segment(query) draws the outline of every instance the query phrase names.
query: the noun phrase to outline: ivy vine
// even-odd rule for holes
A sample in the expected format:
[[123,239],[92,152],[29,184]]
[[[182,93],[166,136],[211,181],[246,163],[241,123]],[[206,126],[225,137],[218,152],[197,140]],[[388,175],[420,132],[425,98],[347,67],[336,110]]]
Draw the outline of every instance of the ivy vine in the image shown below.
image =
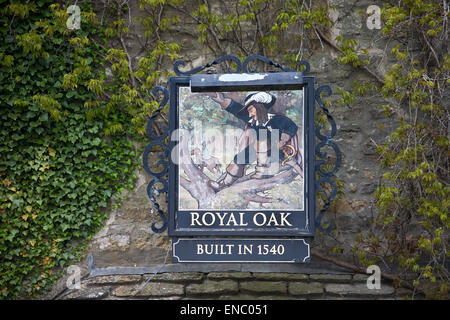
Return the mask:
[[79,257],[87,240],[101,227],[112,197],[119,198],[125,188],[132,189],[140,154],[132,142],[134,135],[131,125],[105,140],[105,132],[112,123],[130,123],[133,115],[117,110],[109,110],[109,115],[92,119],[85,104],[96,99],[95,87],[88,85],[72,86],[72,90],[67,90],[67,75],[81,78],[95,76],[95,71],[102,63],[98,47],[87,39],[99,35],[90,3],[86,2],[78,3],[82,10],[82,26],[80,30],[69,30],[66,26],[68,15],[65,8],[54,2],[41,0],[18,3],[14,1],[0,1],[2,12],[0,32],[3,40],[0,46],[0,120],[2,124],[0,132],[0,298],[6,299],[35,297],[49,289],[59,275],[58,271]]
[[349,64],[367,71],[375,81],[355,83],[352,91],[340,90],[342,97],[337,103],[352,105],[357,97],[366,97],[369,93],[382,96],[387,103],[378,107],[389,118],[395,118],[399,125],[376,150],[379,156],[380,166],[384,171],[380,184],[375,193],[375,201],[378,212],[374,216],[369,229],[360,231],[353,244],[338,242],[336,253],[345,247],[352,250],[362,265],[379,264],[397,266],[397,286],[401,281],[402,276],[416,276],[410,286],[413,290],[424,294],[431,299],[447,299],[450,276],[447,260],[449,256],[448,243],[450,221],[448,215],[450,202],[449,169],[450,169],[448,123],[449,116],[448,89],[450,70],[448,47],[448,24],[449,8],[445,1],[403,1],[399,3],[386,1],[381,12],[383,24],[381,34],[389,41],[398,43],[388,52],[395,60],[383,79],[371,69],[371,62],[367,57],[368,49],[360,47],[355,40],[338,37],[333,47],[341,54],[337,59],[340,64]]

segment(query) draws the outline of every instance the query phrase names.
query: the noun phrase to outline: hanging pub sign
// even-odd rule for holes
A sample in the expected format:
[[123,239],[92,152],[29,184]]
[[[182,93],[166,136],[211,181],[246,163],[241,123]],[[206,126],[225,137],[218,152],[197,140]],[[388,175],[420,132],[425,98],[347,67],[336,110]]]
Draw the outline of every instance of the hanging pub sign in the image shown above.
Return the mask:
[[[297,72],[276,64],[261,56],[250,56],[242,65],[237,57],[225,56],[204,67],[185,72],[178,71],[179,61],[174,65],[177,76],[169,79],[169,91],[159,88],[166,95],[162,105],[169,101],[169,129],[159,140],[169,137],[167,150],[168,166],[158,175],[151,172],[159,183],[168,173],[168,179],[164,181],[168,204],[169,218],[164,220],[164,228],[168,225],[168,235],[173,238],[173,261],[179,262],[310,262],[310,242],[315,233],[316,144],[314,78],[306,76],[310,66],[304,61],[305,71]],[[234,61],[238,71],[220,74],[197,74],[200,70],[228,59]],[[246,72],[248,62],[254,59],[265,62],[283,69],[285,72]]]

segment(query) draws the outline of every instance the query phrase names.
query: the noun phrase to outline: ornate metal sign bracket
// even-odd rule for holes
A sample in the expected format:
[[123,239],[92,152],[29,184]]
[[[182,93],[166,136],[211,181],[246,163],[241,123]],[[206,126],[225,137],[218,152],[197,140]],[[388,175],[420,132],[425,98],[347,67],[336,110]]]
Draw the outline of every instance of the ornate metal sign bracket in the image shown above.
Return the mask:
[[[332,130],[326,135],[322,135],[320,131],[325,127],[321,125],[316,127],[316,136],[320,141],[320,143],[316,145],[316,156],[319,160],[316,160],[315,171],[321,177],[316,182],[316,190],[325,193],[321,185],[324,183],[328,183],[331,187],[331,191],[326,200],[324,205],[316,217],[316,227],[323,232],[330,232],[334,226],[329,222],[327,227],[322,227],[322,219],[325,212],[330,206],[331,203],[335,198],[337,194],[337,187],[332,178],[339,169],[342,161],[342,156],[339,147],[331,140],[335,135],[337,131],[336,124],[333,118],[326,107],[322,99],[321,94],[324,90],[329,97],[333,91],[331,89],[327,84],[318,88],[315,93],[315,99],[325,114]],[[321,166],[327,163],[327,152],[322,153],[321,149],[327,146],[331,147],[334,151],[336,155],[336,160],[333,168],[328,171],[324,171]]]
[[[158,108],[151,117],[148,122],[146,128],[146,132],[148,136],[152,140],[145,149],[143,155],[143,166],[146,172],[153,178],[149,183],[147,187],[147,195],[154,205],[163,223],[161,227],[156,227],[156,222],[152,223],[151,228],[153,232],[160,233],[167,230],[168,220],[155,197],[157,193],[166,193],[166,203],[168,200],[168,171],[169,165],[168,161],[169,151],[168,145],[165,141],[169,134],[169,127],[163,127],[161,135],[154,134],[152,130],[154,121],[166,105],[169,99],[169,93],[166,88],[159,86],[154,88],[152,93],[156,96],[160,93],[162,93],[163,97]],[[159,146],[163,149],[159,156],[159,161],[155,164],[162,165],[162,170],[158,172],[152,171],[148,163],[148,156],[153,146]],[[155,190],[152,188],[158,183],[162,183],[162,188]]]
[[[156,198],[159,193],[166,193],[166,202],[168,202],[169,186],[168,180],[169,166],[169,145],[167,140],[169,137],[169,127],[162,127],[162,134],[155,134],[152,129],[155,120],[169,101],[169,92],[165,87],[158,86],[153,89],[153,95],[162,97],[158,108],[153,114],[149,120],[147,126],[147,134],[151,141],[144,150],[143,157],[143,165],[145,170],[152,178],[147,187],[147,194],[154,205],[162,221],[162,225],[158,227],[156,222],[152,223],[151,228],[153,232],[158,233],[164,232],[168,227],[168,220]],[[326,107],[320,95],[324,92],[331,96],[331,89],[328,85],[317,88],[314,94],[314,98],[326,116],[332,130],[327,134],[322,134],[320,130],[327,129],[321,125],[315,127],[315,134],[319,141],[315,148],[315,172],[319,177],[315,182],[316,190],[325,194],[326,199],[324,205],[320,211],[315,217],[315,227],[324,232],[328,232],[332,230],[333,225],[329,222],[327,227],[323,227],[322,219],[326,210],[330,207],[330,203],[334,200],[337,194],[337,187],[332,178],[338,170],[341,164],[342,156],[338,146],[332,140],[336,133],[336,123]],[[296,72],[296,71],[274,62],[267,58],[259,55],[252,55],[248,57],[242,62],[237,56],[231,55],[225,55],[203,66],[198,67],[188,71],[182,71],[178,68],[186,65],[184,61],[179,60],[174,63],[174,71],[177,76],[190,76],[219,64],[227,62],[227,73],[245,73],[247,74],[260,72],[255,68],[251,68],[250,65],[258,61],[282,70],[282,72]],[[149,168],[148,157],[154,146],[159,146],[158,155],[159,159],[156,164],[163,169],[156,172]],[[333,168],[327,171],[323,168],[327,161],[327,153],[320,151],[326,147],[330,147],[335,152],[336,156]],[[310,64],[306,61],[300,61],[298,67],[301,71],[302,76],[306,76],[310,70]],[[331,185],[331,190],[327,196],[322,185],[327,184]],[[157,183],[162,184],[162,188],[156,189]]]

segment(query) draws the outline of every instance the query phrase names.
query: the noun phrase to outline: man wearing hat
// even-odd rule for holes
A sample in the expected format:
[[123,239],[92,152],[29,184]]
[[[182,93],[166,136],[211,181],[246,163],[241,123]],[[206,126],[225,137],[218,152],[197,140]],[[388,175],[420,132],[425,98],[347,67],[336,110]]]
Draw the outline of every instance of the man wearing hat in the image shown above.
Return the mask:
[[[256,160],[256,168],[251,178],[258,179],[269,177],[274,174],[269,169],[272,161],[271,138],[272,132],[277,132],[279,136],[275,138],[278,143],[276,152],[279,152],[279,160],[283,165],[288,159],[295,158],[288,162],[298,173],[302,175],[301,162],[301,156],[298,150],[297,133],[298,128],[296,124],[286,116],[270,113],[268,111],[274,104],[276,100],[275,96],[266,92],[258,92],[248,94],[244,101],[244,106],[229,98],[224,97],[223,93],[218,92],[212,99],[221,105],[222,109],[232,114],[245,122],[246,126],[241,140],[241,144],[244,148],[235,156],[233,160],[226,169],[226,175],[218,181],[210,181],[210,185],[216,192],[230,185],[245,174],[245,166],[250,164]],[[290,153],[284,149],[288,146],[290,149]],[[276,167],[279,168],[279,163],[275,163]]]

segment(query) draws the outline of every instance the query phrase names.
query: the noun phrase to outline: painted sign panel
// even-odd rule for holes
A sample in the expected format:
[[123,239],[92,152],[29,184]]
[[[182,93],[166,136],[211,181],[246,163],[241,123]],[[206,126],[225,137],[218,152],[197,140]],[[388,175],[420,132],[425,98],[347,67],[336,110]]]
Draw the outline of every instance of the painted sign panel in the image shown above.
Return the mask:
[[191,77],[175,77],[170,79],[170,131],[171,169],[169,173],[169,236],[234,235],[313,236],[314,195],[314,96],[313,79],[294,72],[273,74],[251,74],[195,75]]
[[314,235],[314,212],[315,208],[314,187],[314,90],[313,79],[295,71],[286,73],[206,74],[171,78],[169,82],[170,101],[169,112],[170,152],[168,189],[169,193],[169,236],[173,237],[173,262],[271,262],[304,263],[310,262],[310,241]]

